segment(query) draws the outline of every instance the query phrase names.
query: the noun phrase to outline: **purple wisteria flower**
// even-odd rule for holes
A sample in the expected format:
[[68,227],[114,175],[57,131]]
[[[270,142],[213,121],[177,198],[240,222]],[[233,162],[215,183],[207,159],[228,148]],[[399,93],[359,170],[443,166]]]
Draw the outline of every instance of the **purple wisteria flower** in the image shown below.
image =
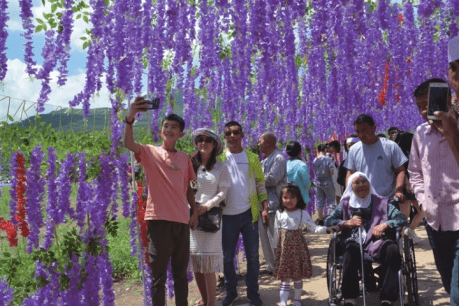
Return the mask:
[[48,150],[48,163],[49,167],[46,175],[47,179],[47,188],[48,195],[47,208],[46,208],[48,216],[46,223],[46,228],[44,236],[44,240],[41,246],[47,250],[52,245],[54,238],[54,225],[59,219],[58,196],[58,192],[56,182],[56,161],[55,148],[49,147]]
[[82,268],[77,257],[74,253],[70,262],[73,267],[65,274],[69,279],[69,289],[66,291],[60,293],[62,298],[63,305],[68,306],[77,306],[82,305],[81,298],[82,300],[81,291],[78,286],[81,282],[80,274],[82,270]]
[[75,213],[73,217],[77,222],[80,229],[83,229],[85,218],[85,210],[87,202],[91,195],[89,183],[86,180],[86,153],[78,153],[77,156],[79,161],[78,164],[79,175],[78,178],[78,185],[76,202]]
[[7,70],[7,60],[6,52],[7,48],[6,45],[6,41],[8,37],[7,24],[8,20],[10,19],[8,15],[8,4],[7,0],[0,0],[0,83],[5,78]]
[[108,208],[111,202],[112,196],[112,188],[114,175],[113,171],[110,165],[110,157],[104,154],[99,157],[100,162],[101,172],[99,176],[97,184],[96,195],[94,201],[98,205],[93,205],[91,210],[90,219],[90,224],[89,237],[102,237],[103,235],[104,225],[107,220],[108,212]]
[[13,289],[9,287],[7,282],[6,278],[2,277],[0,280],[0,305],[9,305],[14,299],[13,295],[14,291]]
[[85,268],[87,273],[86,280],[83,285],[82,294],[82,305],[99,305],[99,283],[100,271],[97,260],[93,255],[86,254],[82,255],[86,258],[86,264]]
[[26,174],[27,183],[26,196],[26,216],[30,231],[28,238],[28,245],[26,251],[29,253],[39,246],[39,236],[40,230],[43,225],[43,216],[40,204],[43,199],[45,180],[44,176],[42,178],[40,167],[44,157],[44,154],[41,149],[40,145],[33,149],[30,158],[30,167]]
[[17,157],[16,159],[17,154],[13,152],[11,155],[10,162],[11,187],[9,191],[11,200],[10,200],[9,204],[10,208],[10,217],[11,221],[14,226],[17,226],[18,223],[15,217],[15,215],[17,211],[17,194],[16,190],[18,182],[17,179],[17,168],[18,166],[17,161]]
[[68,214],[73,217],[75,213],[71,207],[70,198],[72,190],[71,182],[70,178],[75,162],[75,155],[68,153],[65,159],[62,163],[58,176],[55,183],[59,189],[59,194],[57,206],[57,215],[56,213],[55,218],[56,225],[65,222],[65,215]]
[[[129,173],[128,159],[129,155],[125,154],[121,154],[119,161],[118,167],[119,171],[118,175],[118,179],[120,183],[121,194],[122,208],[122,212],[124,217],[128,219],[130,211],[129,203],[130,205],[129,199],[130,201],[129,192],[129,182],[128,178],[131,173]],[[134,168],[133,165],[132,168]]]
[[59,35],[56,43],[58,46],[58,50],[57,54],[59,57],[59,65],[58,69],[59,73],[57,85],[62,86],[66,85],[68,71],[67,66],[68,61],[70,58],[70,48],[71,36],[73,28],[73,19],[72,0],[65,0],[65,9],[63,13],[61,18],[62,26],[62,31]]
[[107,252],[103,252],[97,259],[97,266],[99,270],[100,280],[100,284],[102,288],[103,298],[103,302],[104,306],[114,305],[115,299],[113,288],[113,278],[112,280],[113,269]]
[[49,100],[48,96],[51,92],[51,88],[49,84],[51,79],[50,75],[57,63],[57,58],[56,51],[58,51],[54,42],[54,36],[55,32],[52,30],[48,30],[45,34],[45,46],[43,47],[42,54],[44,60],[42,69],[39,70],[37,74],[37,79],[42,79],[42,87],[37,103],[37,112],[44,112],[44,104]]
[[60,286],[59,281],[61,274],[57,269],[58,263],[56,262],[51,263],[50,267],[45,266],[45,265],[38,261],[36,263],[35,278],[41,277],[40,278],[50,281],[42,287],[38,288],[35,294],[24,301],[23,305],[28,305],[33,306],[54,304],[58,304],[59,294],[59,290]]
[[34,54],[33,49],[32,34],[34,33],[34,29],[32,7],[33,7],[32,0],[19,0],[19,2],[21,9],[20,17],[22,18],[22,24],[24,31],[24,33],[20,35],[25,38],[24,49],[24,61],[27,66],[26,71],[29,75],[36,75],[36,68],[32,67],[36,65],[36,63],[33,59]]

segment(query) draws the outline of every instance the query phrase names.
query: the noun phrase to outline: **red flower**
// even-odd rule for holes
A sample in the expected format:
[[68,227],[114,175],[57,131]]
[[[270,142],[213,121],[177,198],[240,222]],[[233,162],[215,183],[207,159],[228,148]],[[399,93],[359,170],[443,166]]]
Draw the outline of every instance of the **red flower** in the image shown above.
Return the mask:
[[404,18],[402,14],[400,13],[397,18],[399,20],[401,28],[403,26],[404,22]]
[[140,229],[141,243],[145,250],[145,262],[148,266],[149,264],[149,258],[147,250],[148,250],[148,236],[147,238],[148,230],[148,225],[146,219],[145,221],[146,203],[142,198],[143,192],[143,183],[139,181],[137,181],[137,195],[138,193],[137,202],[137,219],[139,223]]
[[15,228],[11,221],[6,221],[2,218],[0,216],[0,230],[5,230],[7,234],[7,236],[9,243],[10,247],[17,247],[18,242],[16,229]]
[[387,104],[386,103],[387,88],[389,79],[389,62],[386,62],[385,67],[385,73],[383,87],[381,90],[380,94],[378,95],[379,103],[383,105]]
[[26,219],[26,210],[25,205],[26,201],[25,197],[26,191],[26,179],[25,162],[25,158],[18,152],[16,156],[17,160],[17,173],[16,171],[17,180],[16,195],[18,212],[15,216],[15,220],[18,222],[18,226],[21,231],[21,235],[24,237],[28,237],[29,233],[30,233]]

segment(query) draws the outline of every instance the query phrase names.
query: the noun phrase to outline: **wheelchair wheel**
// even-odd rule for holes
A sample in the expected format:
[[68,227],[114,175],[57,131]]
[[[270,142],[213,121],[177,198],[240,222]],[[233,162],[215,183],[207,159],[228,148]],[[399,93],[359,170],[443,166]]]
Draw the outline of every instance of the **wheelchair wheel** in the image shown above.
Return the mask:
[[408,295],[409,304],[412,306],[416,306],[419,305],[418,285],[417,278],[417,274],[415,256],[414,246],[412,241],[409,237],[405,236],[404,239],[404,244],[406,271],[407,272],[406,277],[406,284]]
[[327,286],[329,294],[329,305],[338,305],[342,299],[341,286],[341,268],[339,264],[335,260],[337,259],[335,247],[335,239],[337,238],[332,238],[328,249],[327,256],[327,266],[326,270],[327,278]]

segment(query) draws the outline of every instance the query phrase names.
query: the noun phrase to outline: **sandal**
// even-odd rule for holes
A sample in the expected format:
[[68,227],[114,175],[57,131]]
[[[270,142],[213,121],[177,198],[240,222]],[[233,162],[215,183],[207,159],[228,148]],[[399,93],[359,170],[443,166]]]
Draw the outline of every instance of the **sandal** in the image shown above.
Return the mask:
[[205,304],[204,300],[200,300],[197,305],[200,306],[206,306],[206,302]]

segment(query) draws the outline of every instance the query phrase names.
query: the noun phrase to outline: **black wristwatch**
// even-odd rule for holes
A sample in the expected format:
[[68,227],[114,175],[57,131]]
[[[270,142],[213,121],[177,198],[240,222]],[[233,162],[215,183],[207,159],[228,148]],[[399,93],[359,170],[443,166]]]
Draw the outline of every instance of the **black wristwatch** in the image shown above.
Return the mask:
[[135,122],[135,116],[134,119],[131,119],[133,120],[129,122],[127,119],[127,116],[126,116],[124,121],[126,124],[131,125]]

